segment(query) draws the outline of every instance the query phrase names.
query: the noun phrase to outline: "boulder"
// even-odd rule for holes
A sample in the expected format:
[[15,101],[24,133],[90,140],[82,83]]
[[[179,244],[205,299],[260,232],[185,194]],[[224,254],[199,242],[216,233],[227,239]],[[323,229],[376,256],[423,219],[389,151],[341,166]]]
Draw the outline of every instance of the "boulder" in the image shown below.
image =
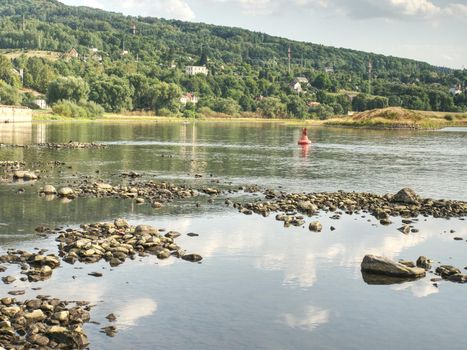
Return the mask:
[[60,188],[58,191],[58,195],[61,197],[70,197],[74,195],[74,190],[68,187],[63,187],[65,188]]
[[203,259],[200,255],[196,254],[186,254],[188,255],[183,255],[182,258],[184,260],[192,262],[198,262],[202,260]]
[[42,190],[42,193],[47,194],[45,195],[56,194],[57,192],[57,191],[55,187],[51,185],[45,185]]
[[454,267],[450,265],[442,265],[436,269],[436,273],[440,275],[442,278],[446,278],[450,276],[461,274],[461,271],[457,268]]
[[391,260],[387,258],[373,255],[366,255],[363,260],[361,266],[362,272],[382,275],[399,277],[412,278],[424,277],[426,273],[425,269],[420,268],[416,267],[409,267],[397,262]]
[[315,232],[321,232],[322,230],[322,224],[320,222],[316,221],[315,222],[311,222],[309,226],[309,230]]
[[416,267],[422,268],[428,271],[429,270],[431,269],[431,264],[428,258],[424,256],[420,256],[417,260],[416,265],[418,266]]
[[396,203],[407,204],[411,205],[415,204],[419,204],[420,198],[412,189],[408,188],[401,189],[398,193],[393,196],[392,201]]

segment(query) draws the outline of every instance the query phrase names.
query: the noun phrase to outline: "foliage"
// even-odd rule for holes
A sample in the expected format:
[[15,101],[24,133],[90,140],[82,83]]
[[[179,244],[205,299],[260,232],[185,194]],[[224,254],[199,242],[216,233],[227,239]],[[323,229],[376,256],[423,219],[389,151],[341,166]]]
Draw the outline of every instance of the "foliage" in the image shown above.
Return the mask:
[[[192,92],[201,99],[194,112],[203,115],[207,113],[223,113],[235,115],[244,112],[255,112],[267,117],[326,118],[331,114],[345,114],[350,110],[363,110],[393,106],[425,110],[456,112],[467,110],[467,94],[452,95],[448,90],[455,84],[466,85],[467,71],[435,67],[423,62],[307,43],[293,41],[243,29],[145,17],[132,17],[85,7],[71,7],[54,0],[2,0],[0,4],[0,48],[6,53],[13,51],[18,53],[12,62],[0,55],[0,79],[18,89],[22,84],[17,71],[24,69],[24,86],[46,94],[52,103],[65,99],[76,102],[91,100],[110,112],[141,110],[176,114],[187,110],[182,109],[179,100],[183,93]],[[185,66],[194,64],[207,65],[210,75],[187,76],[184,71]],[[303,93],[297,94],[291,91],[290,86],[295,77],[306,77],[310,84],[302,83]],[[53,52],[56,60],[30,56],[32,52]],[[290,73],[288,68],[287,51],[290,46],[294,58],[299,52],[301,59],[293,58]],[[370,88],[367,67],[370,60],[373,64],[373,80]],[[66,56],[73,47],[81,56],[77,59]],[[322,105],[309,108],[310,102],[317,102]],[[133,35],[131,29],[135,23],[138,34]],[[122,56],[123,46],[129,52]]]
[[84,100],[85,101],[87,100],[89,93],[89,87],[87,83],[82,78],[74,77],[59,77],[59,78],[50,83],[48,87],[47,94],[47,99],[49,106],[61,100],[68,100],[77,103]]
[[100,117],[104,114],[104,109],[100,106],[93,102],[87,102],[75,103],[74,101],[65,100],[55,103],[52,107],[53,113],[61,116],[73,118],[93,118]]
[[19,95],[18,91],[15,87],[11,86],[4,82],[5,81],[0,80],[0,104],[7,105],[16,105],[20,104],[21,100],[21,96]]

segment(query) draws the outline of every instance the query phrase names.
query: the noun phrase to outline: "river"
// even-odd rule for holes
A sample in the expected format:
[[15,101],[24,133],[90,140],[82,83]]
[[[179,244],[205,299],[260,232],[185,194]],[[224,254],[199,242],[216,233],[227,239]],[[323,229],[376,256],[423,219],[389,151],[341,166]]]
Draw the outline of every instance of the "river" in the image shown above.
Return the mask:
[[[2,253],[11,247],[32,251],[37,247],[56,252],[54,237],[39,238],[33,229],[40,224],[65,227],[123,217],[133,224],[148,224],[182,233],[177,242],[181,247],[204,256],[201,264],[194,264],[173,258],[162,260],[152,257],[139,258],[111,270],[106,263],[62,265],[49,280],[33,284],[40,292],[69,300],[84,299],[95,303],[91,317],[102,325],[89,324],[85,326],[93,349],[372,349],[377,347],[385,349],[466,349],[467,343],[463,336],[467,323],[466,286],[448,282],[432,283],[433,274],[414,282],[395,285],[367,285],[362,278],[359,265],[365,254],[383,255],[393,259],[415,260],[422,254],[435,261],[463,268],[467,265],[465,220],[421,218],[417,224],[418,232],[403,236],[397,229],[402,223],[399,217],[392,226],[382,227],[375,218],[364,215],[344,215],[336,221],[323,212],[316,217],[324,226],[323,233],[313,233],[302,227],[283,228],[273,217],[247,216],[224,204],[224,197],[210,201],[206,198],[174,202],[157,211],[146,205],[115,199],[77,199],[65,204],[57,199],[49,201],[37,194],[41,184],[66,185],[88,176],[90,181],[122,182],[121,172],[136,171],[146,179],[186,183],[196,186],[213,184],[234,187],[257,184],[261,187],[295,192],[350,191],[393,193],[408,186],[424,197],[467,200],[467,132],[463,128],[440,131],[395,131],[319,128],[310,128],[309,136],[313,143],[307,149],[296,146],[301,128],[279,123],[204,122],[198,123],[34,123],[30,125],[1,125],[0,143],[26,144],[75,141],[104,143],[106,149],[54,150],[39,148],[0,148],[0,160],[24,161],[29,169],[43,169],[43,177],[37,184],[0,182],[0,240]],[[117,315],[117,335],[111,339],[99,331],[110,311]],[[1,296],[13,289],[26,289],[25,299],[36,295],[30,284],[17,280],[14,284],[0,286]],[[87,276],[90,271],[102,271],[103,278]],[[20,276],[18,268],[10,267],[7,274]],[[188,232],[198,233],[200,237],[187,237]],[[53,166],[54,161],[64,162],[65,166]],[[454,236],[464,237],[464,241],[453,241]],[[232,193],[241,197],[256,195]]]

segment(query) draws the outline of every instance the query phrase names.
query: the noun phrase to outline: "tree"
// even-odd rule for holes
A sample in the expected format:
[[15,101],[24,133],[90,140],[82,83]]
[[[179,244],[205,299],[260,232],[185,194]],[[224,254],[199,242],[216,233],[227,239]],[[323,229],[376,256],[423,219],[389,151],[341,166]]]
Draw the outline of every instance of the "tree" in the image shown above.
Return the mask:
[[132,110],[132,102],[133,92],[127,79],[114,76],[111,77],[103,76],[91,83],[89,97],[90,101],[95,102],[103,107],[108,112],[120,112],[124,110]]
[[21,84],[19,74],[15,71],[13,66],[10,60],[6,57],[2,55],[0,55],[0,80],[2,80],[7,84],[13,87],[20,87]]
[[0,104],[9,105],[16,105],[20,104],[21,100],[21,97],[16,88],[9,85],[4,82],[5,81],[0,80]]
[[281,102],[279,98],[272,97],[264,98],[258,102],[258,112],[263,116],[269,118],[273,118],[280,117],[284,116],[287,108],[285,104]]
[[82,78],[72,77],[60,77],[52,82],[49,86],[47,92],[47,99],[49,106],[61,100],[68,100],[77,103],[81,101],[87,101],[89,93],[89,85]]
[[168,110],[173,113],[178,112],[180,105],[180,98],[182,94],[181,88],[177,85],[172,83],[159,82],[149,87],[146,98],[149,106],[153,110],[160,113],[160,110],[164,109]]

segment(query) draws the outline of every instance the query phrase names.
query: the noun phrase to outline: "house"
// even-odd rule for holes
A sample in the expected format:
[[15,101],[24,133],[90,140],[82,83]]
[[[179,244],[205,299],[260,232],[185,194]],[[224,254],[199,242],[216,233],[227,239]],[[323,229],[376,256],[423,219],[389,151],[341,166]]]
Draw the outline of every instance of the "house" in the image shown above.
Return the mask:
[[129,51],[127,50],[123,50],[121,53],[122,56],[125,56],[129,54]]
[[185,71],[187,75],[194,76],[200,74],[206,75],[207,76],[209,71],[208,70],[205,66],[186,66]]
[[47,109],[48,107],[46,100],[41,98],[39,98],[32,101],[33,104],[38,105],[36,106],[40,108],[38,109]]
[[454,86],[448,91],[454,96],[462,94],[462,86],[460,84],[458,84]]
[[92,48],[90,49],[91,53],[97,53],[98,51],[98,49],[94,47],[95,48]]
[[307,106],[310,107],[318,107],[322,104],[319,102],[311,101],[307,103]]
[[301,83],[300,83],[296,81],[293,82],[288,86],[297,93],[302,93],[303,91],[303,89]]
[[72,48],[67,54],[66,52],[66,56],[70,58],[78,58],[79,56],[79,55],[78,51],[74,48]]
[[332,67],[325,67],[325,69],[324,69],[326,73],[334,73],[334,68]]
[[199,100],[193,93],[186,93],[188,94],[184,94],[180,99],[180,104],[181,102],[184,106],[185,105],[188,103],[197,104]]
[[301,84],[307,84],[305,85],[309,84],[309,80],[305,77],[296,77],[294,81],[297,82],[299,82]]

